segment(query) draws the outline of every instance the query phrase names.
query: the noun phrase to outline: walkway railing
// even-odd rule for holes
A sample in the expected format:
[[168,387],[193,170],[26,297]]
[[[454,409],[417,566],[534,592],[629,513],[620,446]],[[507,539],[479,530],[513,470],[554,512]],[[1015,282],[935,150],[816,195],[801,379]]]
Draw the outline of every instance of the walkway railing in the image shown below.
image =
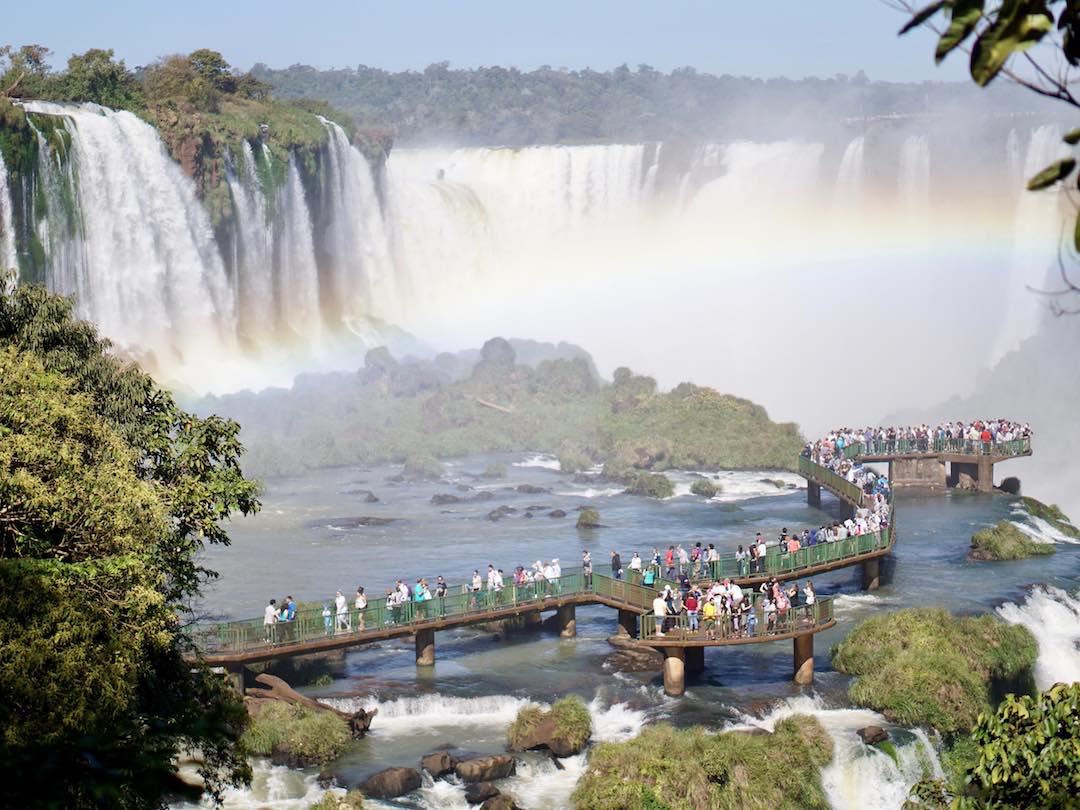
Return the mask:
[[1031,454],[1031,440],[1026,438],[1007,441],[985,443],[977,440],[959,439],[874,440],[868,443],[864,442],[848,445],[844,449],[844,453],[847,458],[852,459],[867,455],[903,455],[952,453],[963,455],[1017,456]]
[[[814,605],[801,605],[790,607],[782,613],[776,612],[765,613],[761,594],[752,594],[753,606],[750,611],[737,617],[737,621],[729,615],[707,621],[699,614],[695,623],[687,613],[661,618],[650,613],[641,618],[641,640],[670,637],[674,640],[729,640],[743,638],[762,638],[785,635],[828,625],[834,618],[832,597],[816,598]],[[658,635],[658,627],[662,624],[664,636]]]
[[799,456],[799,471],[801,475],[829,489],[838,495],[855,504],[864,504],[864,493],[858,485],[835,473],[805,456]]
[[350,605],[344,612],[338,613],[332,603],[327,613],[322,606],[300,608],[291,620],[267,625],[259,618],[226,622],[197,629],[194,635],[197,644],[204,653],[240,653],[337,637],[355,636],[360,639],[377,631],[487,615],[515,608],[543,608],[545,603],[568,596],[594,595],[625,603],[628,609],[644,610],[650,608],[655,594],[650,588],[595,573],[587,576],[579,569],[565,570],[559,579],[524,585],[509,584],[500,590],[468,590],[419,602],[411,601],[392,607],[387,606],[384,599],[372,600],[364,611],[358,611]]

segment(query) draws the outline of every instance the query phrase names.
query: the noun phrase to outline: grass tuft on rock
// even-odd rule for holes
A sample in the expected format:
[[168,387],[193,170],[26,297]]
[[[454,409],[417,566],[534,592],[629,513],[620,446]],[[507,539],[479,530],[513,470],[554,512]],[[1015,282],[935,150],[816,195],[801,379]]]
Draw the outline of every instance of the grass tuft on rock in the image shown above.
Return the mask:
[[520,751],[528,750],[538,747],[547,747],[558,756],[568,756],[582,751],[592,735],[592,721],[590,713],[581,698],[576,695],[570,695],[555,702],[549,711],[535,705],[526,706],[520,710],[513,724],[509,727],[507,737],[509,750]]
[[1037,643],[1028,629],[1003,623],[993,616],[958,618],[939,608],[912,608],[864,620],[831,652],[833,668],[856,678],[849,687],[849,696],[855,704],[882,712],[892,723],[931,726],[946,734],[972,730],[980,712],[990,711],[993,682],[1028,683],[1037,654]]
[[508,745],[511,750],[523,750],[523,747],[536,730],[547,715],[546,711],[540,706],[535,704],[530,704],[520,709],[515,719],[508,729],[507,736]]
[[507,476],[507,468],[505,464],[501,463],[490,463],[484,470],[483,477],[487,479],[505,479]]
[[646,727],[638,737],[622,743],[601,743],[592,750],[588,767],[573,793],[573,805],[582,810],[678,810],[764,808],[772,810],[800,810],[830,807],[821,785],[820,769],[830,761],[834,750],[831,738],[814,717],[794,716],[777,723],[773,734],[749,734],[737,731],[712,734],[700,728],[675,728],[666,723]]
[[691,485],[690,489],[692,494],[707,498],[711,498],[722,492],[722,486],[708,479],[696,479]]
[[588,507],[580,511],[576,526],[579,529],[583,529],[600,527],[600,513],[594,508]]
[[409,480],[416,481],[437,480],[442,478],[444,471],[443,465],[434,457],[426,454],[418,454],[407,457],[403,466],[402,475]]
[[1029,557],[1053,554],[1056,548],[1053,544],[1037,542],[1022,531],[1012,520],[1002,520],[996,526],[988,527],[977,532],[972,536],[970,557],[975,560],[998,561],[1005,561],[1025,559]]
[[307,810],[364,810],[363,794],[358,790],[350,790],[343,794],[335,792],[327,792],[317,801],[308,806]]
[[637,473],[630,481],[629,485],[625,491],[628,494],[662,499],[670,497],[674,494],[674,487],[670,480],[662,474],[656,473]]
[[351,741],[351,734],[346,721],[331,711],[323,711],[272,700],[261,705],[241,739],[241,744],[250,754],[283,759],[290,762],[308,764],[323,763],[335,759],[343,753]]
[[579,749],[583,748],[592,735],[592,719],[587,707],[578,695],[570,695],[555,702],[551,710],[551,715],[555,722],[556,734],[572,746]]

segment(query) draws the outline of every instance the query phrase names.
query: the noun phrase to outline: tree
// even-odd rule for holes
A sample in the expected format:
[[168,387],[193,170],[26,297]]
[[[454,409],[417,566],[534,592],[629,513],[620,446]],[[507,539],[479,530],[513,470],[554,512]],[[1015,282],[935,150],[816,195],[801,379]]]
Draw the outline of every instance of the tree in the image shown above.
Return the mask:
[[90,49],[84,53],[72,55],[67,62],[67,70],[58,80],[58,94],[66,101],[90,101],[116,109],[137,109],[143,106],[141,90],[133,74],[127,69],[123,60],[113,61],[114,50]]
[[236,510],[247,514],[258,509],[256,485],[239,474],[237,424],[217,418],[199,419],[184,412],[140,370],[113,357],[92,326],[71,317],[71,301],[26,285],[0,297],[0,612],[13,619],[0,624],[0,777],[12,806],[149,808],[160,806],[174,776],[173,758],[185,748],[201,751],[208,789],[217,796],[223,786],[249,780],[251,771],[237,743],[247,715],[222,678],[199,664],[189,632],[192,601],[211,572],[199,567],[195,557],[206,543],[229,543],[220,521]]
[[27,96],[32,97],[40,95],[50,72],[47,60],[52,51],[40,44],[23,45],[17,50],[10,46],[0,46],[0,96],[17,97]]
[[976,758],[965,774],[966,787],[956,792],[941,780],[927,780],[916,785],[906,807],[951,808],[955,810],[1024,807],[1065,808],[1074,806],[1080,787],[1080,683],[1059,683],[1034,697],[1008,695],[994,713],[981,713],[971,738],[977,747]]
[[[901,35],[925,25],[939,35],[934,59],[938,64],[957,50],[969,54],[969,73],[977,85],[984,88],[1001,75],[1040,96],[1056,100],[1080,110],[1080,101],[1073,92],[1075,81],[1073,70],[1080,65],[1080,0],[1003,0],[987,8],[984,0],[938,0],[918,10],[906,0],[897,0],[892,5],[912,16],[900,31]],[[1050,296],[1052,310],[1057,314],[1080,314],[1080,282],[1075,279],[1065,265],[1080,262],[1080,206],[1072,199],[1076,213],[1072,237],[1061,246],[1058,262],[1061,286],[1058,290],[1036,291]],[[1069,157],[1057,161],[1036,174],[1026,185],[1030,191],[1042,191],[1056,187],[1072,176],[1077,164],[1075,158]],[[1073,147],[1080,143],[1080,127],[1064,135],[1064,142]]]

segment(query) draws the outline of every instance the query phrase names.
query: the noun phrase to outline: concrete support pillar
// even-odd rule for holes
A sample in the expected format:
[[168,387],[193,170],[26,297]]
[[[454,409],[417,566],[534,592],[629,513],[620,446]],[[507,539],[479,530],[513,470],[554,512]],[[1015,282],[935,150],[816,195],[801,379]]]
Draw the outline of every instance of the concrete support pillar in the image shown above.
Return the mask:
[[540,627],[544,621],[540,611],[531,611],[524,614],[523,619],[524,626],[528,629]]
[[638,636],[638,614],[632,611],[619,609],[618,612],[618,635],[633,638]]
[[677,697],[683,695],[685,690],[685,649],[680,647],[665,647],[662,651],[664,655],[663,675],[664,691],[667,696]]
[[821,489],[820,485],[813,482],[808,482],[807,491],[807,502],[810,507],[820,508],[821,504]]
[[416,662],[417,666],[433,666],[435,663],[435,635],[434,630],[428,629],[416,631],[415,640]]
[[880,584],[880,558],[874,558],[863,562],[861,566],[862,580],[862,589],[869,591],[876,590]]
[[685,650],[684,661],[686,673],[693,675],[700,674],[705,669],[704,658],[704,647],[687,647]]
[[813,644],[813,635],[808,633],[794,638],[794,682],[799,685],[808,685],[813,683],[814,677]]
[[574,605],[565,605],[557,608],[557,620],[560,636],[564,638],[576,637],[576,614]]
[[980,458],[978,464],[978,470],[977,491],[982,492],[993,492],[993,471],[994,463],[988,458]]

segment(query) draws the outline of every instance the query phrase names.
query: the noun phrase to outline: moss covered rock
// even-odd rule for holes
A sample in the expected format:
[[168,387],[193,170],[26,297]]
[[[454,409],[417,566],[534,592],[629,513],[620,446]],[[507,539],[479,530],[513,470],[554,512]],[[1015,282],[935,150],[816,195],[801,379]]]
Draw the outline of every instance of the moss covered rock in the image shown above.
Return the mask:
[[631,481],[625,492],[632,495],[639,495],[661,499],[671,497],[674,493],[674,487],[670,480],[662,474],[656,473],[637,473]]
[[536,705],[529,705],[520,710],[514,722],[508,730],[508,748],[513,751],[548,749],[557,757],[566,757],[579,753],[589,741],[592,731],[591,717],[586,706],[578,696],[572,695],[559,700],[547,711]]
[[799,810],[830,807],[821,785],[820,769],[830,761],[833,751],[833,742],[817,720],[807,716],[795,716],[778,723],[773,734],[751,734],[735,731],[712,735],[700,728],[682,729],[663,724],[646,727],[638,737],[623,743],[600,743],[591,752],[588,769],[579,782],[573,796],[574,806],[586,810],[677,810],[767,808],[774,810]]
[[402,474],[406,479],[414,481],[437,480],[442,478],[444,470],[442,464],[433,456],[418,454],[407,457],[404,463]]
[[269,701],[259,704],[241,740],[243,746],[250,754],[270,757],[274,762],[295,767],[306,767],[327,762],[337,758],[345,751],[352,739],[347,722],[335,713],[277,701]]
[[590,507],[580,511],[576,526],[580,529],[601,527],[599,511]]
[[363,794],[357,790],[351,790],[344,793],[339,793],[335,791],[327,791],[320,800],[309,805],[307,810],[364,810]]
[[722,492],[722,486],[708,479],[701,478],[695,480],[691,485],[690,489],[692,494],[707,498],[711,498]]
[[1054,545],[1046,543],[1038,543],[1018,528],[1014,521],[1002,520],[995,526],[980,530],[972,536],[970,558],[976,560],[1001,561],[1024,559],[1033,556],[1040,556],[1054,553],[1055,549]]
[[1037,654],[1036,640],[1025,627],[1004,624],[993,616],[957,618],[941,608],[912,608],[868,619],[858,625],[831,653],[834,669],[856,677],[849,688],[849,698],[858,705],[880,711],[891,721],[907,726],[926,725],[948,734],[972,729],[980,712],[992,710],[991,697],[994,682],[1027,687]]

